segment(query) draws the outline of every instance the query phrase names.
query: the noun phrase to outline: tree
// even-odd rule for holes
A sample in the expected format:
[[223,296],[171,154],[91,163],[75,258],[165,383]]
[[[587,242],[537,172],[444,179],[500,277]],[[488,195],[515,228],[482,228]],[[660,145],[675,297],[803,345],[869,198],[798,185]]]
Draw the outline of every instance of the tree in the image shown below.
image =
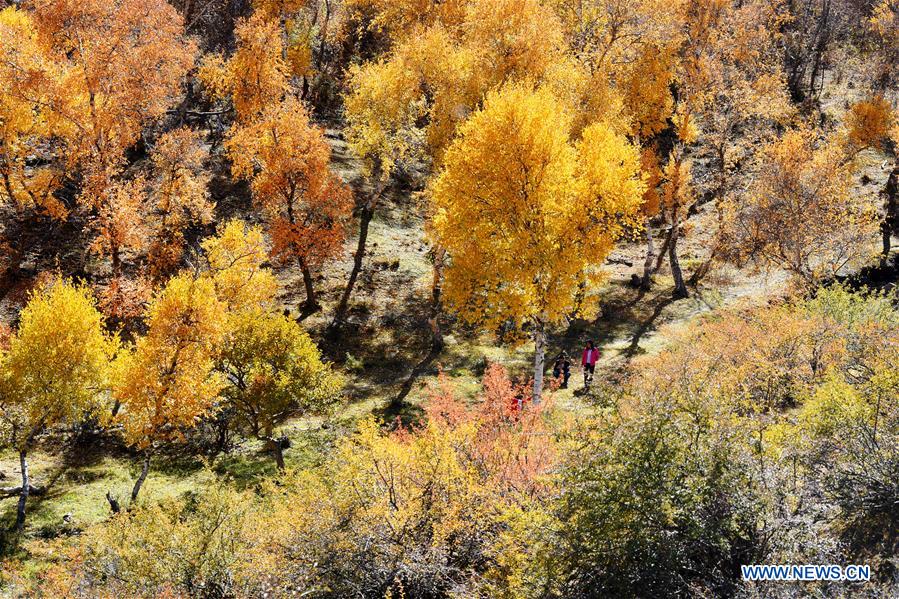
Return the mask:
[[[363,262],[369,226],[376,209],[394,174],[418,159],[439,168],[446,145],[455,137],[459,126],[482,101],[487,91],[508,81],[526,80],[553,85],[569,93],[568,87],[577,87],[577,68],[566,56],[557,18],[549,8],[533,0],[504,0],[500,2],[477,0],[466,4],[461,26],[448,14],[446,23],[439,20],[440,11],[452,5],[443,3],[429,17],[439,17],[428,29],[405,32],[394,50],[386,59],[369,62],[350,71],[349,90],[344,100],[348,123],[347,138],[350,146],[365,164],[369,191],[358,196],[360,229],[353,267],[330,329],[338,330],[346,316],[349,300]],[[443,248],[435,248],[435,282],[439,280]],[[402,4],[376,3],[380,8],[397,8]],[[442,342],[435,336],[435,347]],[[433,296],[439,295],[435,284]]]
[[41,41],[49,47],[61,68],[50,95],[42,106],[57,117],[59,134],[66,142],[66,167],[80,170],[83,175],[81,198],[84,205],[94,209],[102,202],[104,189],[123,167],[124,152],[140,138],[142,128],[149,122],[162,116],[179,95],[183,79],[193,64],[196,46],[183,32],[183,21],[173,7],[161,0],[61,0],[35,7],[35,19]]
[[147,234],[144,217],[147,201],[147,184],[143,176],[128,180],[108,181],[103,189],[92,197],[97,218],[93,223],[96,235],[90,249],[98,255],[110,257],[112,279],[117,280],[121,278],[123,265],[122,254],[126,251],[136,251],[144,248]]
[[217,297],[213,281],[208,278],[195,278],[185,274],[172,278],[151,302],[146,314],[147,334],[138,339],[132,351],[124,353],[117,361],[113,396],[123,407],[117,418],[122,425],[126,442],[143,452],[142,470],[133,488],[130,500],[135,501],[148,474],[151,456],[160,443],[182,437],[184,430],[192,427],[198,418],[212,408],[223,385],[219,376],[214,370],[216,352],[220,347],[224,331],[225,306]]
[[222,394],[236,416],[236,426],[269,443],[273,450],[278,468],[283,470],[285,466],[283,457],[284,439],[274,437],[274,429],[291,417],[321,410],[333,403],[339,390],[339,381],[322,360],[318,348],[294,319],[261,309],[251,309],[233,313],[229,318],[228,330],[216,366],[228,382]]
[[0,415],[11,434],[9,439],[19,455],[22,483],[19,492],[16,526],[21,532],[25,522],[27,500],[33,489],[29,472],[27,456],[37,437],[47,429],[67,422],[72,423],[97,410],[109,380],[109,365],[117,348],[117,338],[105,333],[102,316],[97,310],[90,292],[86,287],[55,278],[34,292],[20,315],[19,327],[2,359],[2,387],[0,399]]
[[41,110],[52,80],[57,74],[55,65],[40,41],[32,15],[12,6],[0,11],[0,106],[0,196],[13,205],[19,213],[26,206],[34,206],[54,216],[64,216],[65,208],[52,194],[61,183],[61,170],[51,161],[44,165],[29,164],[29,156],[42,155],[41,146],[49,142],[53,128],[52,117]]
[[[67,175],[78,184],[78,205],[90,215],[97,238],[92,247],[112,259],[113,280],[118,284],[121,263],[118,251],[127,236],[142,244],[144,236],[129,234],[142,226],[143,212],[135,208],[139,200],[122,195],[136,190],[138,184],[121,177],[126,163],[126,151],[138,142],[146,125],[163,116],[179,95],[184,77],[192,66],[196,47],[183,33],[183,22],[173,8],[162,0],[143,2],[136,0],[61,0],[34,6],[28,13],[11,8],[3,11],[4,34],[0,49],[10,58],[0,70],[0,111],[4,111],[3,148],[0,169],[6,193],[20,206],[27,200],[58,219],[67,216],[70,208],[52,195]],[[7,38],[13,42],[11,53],[4,50]]]
[[525,85],[511,85],[488,95],[484,107],[463,125],[458,138],[447,151],[444,168],[433,185],[432,196],[435,207],[434,235],[449,254],[444,296],[449,305],[468,321],[496,329],[505,321],[531,329],[535,344],[533,399],[539,400],[542,391],[546,326],[560,321],[575,308],[573,299],[579,286],[597,277],[590,271],[600,266],[626,223],[635,224],[645,186],[641,177],[639,152],[625,138],[599,123],[589,126],[575,144],[570,138],[572,117],[547,88],[532,89]]
[[283,261],[296,259],[302,270],[306,294],[303,310],[307,313],[320,309],[316,299],[312,269],[317,268],[341,251],[345,236],[344,226],[351,213],[350,189],[329,169],[331,152],[321,129],[310,123],[308,114],[299,101],[291,98],[266,110],[259,120],[244,126],[238,125],[232,132],[226,144],[226,149],[231,160],[233,174],[251,181],[254,199],[266,215],[272,240],[272,255]]
[[854,165],[839,140],[829,139],[819,140],[814,129],[793,129],[761,150],[758,173],[748,195],[729,205],[728,226],[724,233],[725,252],[732,260],[752,260],[761,266],[776,266],[786,269],[800,285],[810,290],[824,279],[834,277],[848,267],[857,267],[866,263],[874,253],[872,240],[878,233],[878,219],[876,209],[865,197],[850,192]]
[[186,128],[180,128],[164,134],[158,139],[152,153],[152,162],[159,179],[155,201],[159,220],[155,227],[155,238],[149,252],[149,259],[155,275],[161,276],[170,272],[181,262],[184,246],[184,229],[193,224],[208,224],[213,218],[214,202],[210,201],[207,187],[211,175],[203,169],[209,151],[202,146],[200,133]]
[[210,54],[204,57],[199,72],[199,77],[213,97],[231,100],[239,121],[249,122],[255,119],[266,109],[280,103],[289,88],[289,68],[286,61],[285,44],[282,35],[283,30],[277,21],[267,20],[263,12],[259,11],[248,18],[240,20],[235,28],[236,50],[227,61],[220,54]]
[[857,152],[870,148],[884,151],[894,164],[882,193],[884,214],[881,224],[882,242],[882,254],[885,259],[890,254],[892,234],[899,228],[899,161],[895,149],[899,141],[899,121],[890,103],[879,94],[851,105],[846,117],[847,140],[850,151]]
[[278,284],[271,270],[265,267],[268,255],[262,229],[257,226],[250,227],[240,220],[231,220],[222,225],[217,235],[204,240],[202,245],[208,264],[208,271],[202,274],[213,281],[216,295],[231,313],[246,310],[262,309],[273,310]]
[[685,298],[689,295],[678,259],[677,246],[681,233],[681,221],[685,218],[688,205],[693,199],[693,190],[691,184],[691,163],[683,159],[683,150],[679,146],[671,154],[668,161],[662,171],[663,181],[662,205],[671,227],[669,233],[667,244],[669,261],[674,281],[674,288],[673,295],[676,299]]

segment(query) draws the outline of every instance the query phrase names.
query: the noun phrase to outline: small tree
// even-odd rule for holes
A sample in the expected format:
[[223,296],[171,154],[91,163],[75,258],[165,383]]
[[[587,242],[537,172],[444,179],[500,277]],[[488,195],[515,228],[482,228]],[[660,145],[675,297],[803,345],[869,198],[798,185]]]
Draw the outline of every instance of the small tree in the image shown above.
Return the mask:
[[151,303],[146,314],[148,329],[146,336],[139,338],[133,350],[122,355],[117,364],[117,380],[113,390],[115,399],[121,403],[123,409],[117,417],[123,425],[126,442],[143,452],[142,470],[132,490],[131,500],[135,501],[148,474],[151,456],[161,442],[181,438],[184,430],[192,427],[198,418],[212,407],[223,385],[214,369],[215,358],[224,330],[225,307],[216,296],[214,283],[209,279],[180,275],[171,279]]
[[50,427],[78,420],[98,407],[101,395],[108,383],[109,364],[117,348],[117,339],[104,331],[102,316],[96,308],[90,290],[57,278],[34,293],[20,315],[20,326],[2,360],[2,390],[0,396],[0,417],[10,432],[10,442],[19,454],[22,481],[15,525],[20,531],[24,528],[27,500],[32,489],[27,460],[27,456],[38,435]]
[[572,120],[563,105],[547,89],[533,89],[525,85],[511,85],[489,95],[482,110],[474,114],[462,128],[459,138],[446,150],[445,167],[432,188],[435,211],[433,233],[452,258],[446,272],[445,299],[466,320],[496,328],[509,321],[532,330],[535,346],[533,397],[538,401],[542,392],[546,327],[578,309],[575,299],[578,288],[596,279],[595,273],[622,232],[622,224],[637,224],[645,185],[641,177],[639,151],[623,137],[602,124],[590,125],[575,144],[571,139]]
[[274,429],[292,416],[321,410],[334,401],[339,389],[339,381],[322,360],[318,349],[310,338],[293,319],[271,312],[258,309],[231,314],[229,327],[218,362],[218,368],[228,383],[223,392],[236,417],[236,425],[269,444],[273,450],[278,468],[283,470],[285,466],[283,456],[284,440],[274,436]]
[[814,130],[799,129],[786,132],[782,137],[761,150],[760,168],[755,183],[744,197],[729,204],[723,240],[726,253],[734,260],[750,259],[762,266],[784,267],[802,286],[811,289],[824,279],[835,276],[845,268],[861,266],[875,254],[874,245],[878,230],[878,214],[871,201],[850,192],[854,166],[841,144],[831,139],[819,140]]

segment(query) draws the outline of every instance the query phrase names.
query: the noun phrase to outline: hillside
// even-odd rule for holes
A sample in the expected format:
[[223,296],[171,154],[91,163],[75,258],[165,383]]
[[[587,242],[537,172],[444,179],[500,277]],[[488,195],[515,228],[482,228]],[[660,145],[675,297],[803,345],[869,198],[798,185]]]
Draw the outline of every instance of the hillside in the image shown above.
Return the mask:
[[[9,2],[0,21],[0,596],[19,597],[778,597],[888,597],[899,593],[899,369],[899,257],[899,93],[899,5],[894,0],[782,2],[761,1],[323,0],[319,1],[54,0]],[[743,565],[834,564],[845,577],[787,581],[747,579]],[[599,350],[589,385],[580,361],[589,341]],[[572,361],[567,388],[554,370],[563,350]]]

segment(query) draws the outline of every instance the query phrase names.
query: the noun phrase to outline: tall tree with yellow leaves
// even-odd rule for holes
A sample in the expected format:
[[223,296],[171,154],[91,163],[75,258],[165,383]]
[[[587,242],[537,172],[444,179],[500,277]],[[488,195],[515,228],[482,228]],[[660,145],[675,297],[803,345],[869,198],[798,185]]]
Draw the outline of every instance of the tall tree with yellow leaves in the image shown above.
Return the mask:
[[73,423],[96,410],[109,380],[109,365],[117,348],[117,338],[104,331],[103,318],[96,308],[90,290],[56,278],[34,293],[20,315],[19,327],[0,363],[0,418],[10,434],[10,442],[19,455],[22,482],[19,492],[16,526],[21,532],[25,523],[27,499],[34,488],[31,482],[27,457],[37,437],[48,428],[64,423]]
[[297,260],[302,271],[306,294],[303,312],[309,313],[320,309],[315,293],[313,270],[341,251],[345,235],[344,227],[352,209],[350,189],[330,170],[330,148],[321,129],[311,123],[307,113],[299,101],[291,98],[264,111],[260,119],[248,125],[238,125],[225,143],[234,175],[250,180],[254,199],[266,215],[273,244],[272,254],[282,261]]
[[[211,409],[222,387],[219,375],[214,371],[215,357],[224,333],[225,307],[216,295],[214,283],[210,278],[180,275],[171,279],[153,300],[147,310],[147,335],[138,339],[133,350],[123,354],[117,361],[113,397],[123,408],[116,418],[121,422],[127,443],[143,453],[142,470],[133,487],[130,500],[135,501],[148,474],[151,457],[160,443],[182,437],[184,430],[194,426],[198,418]],[[112,497],[107,495],[115,510],[117,505]]]
[[0,196],[15,207],[20,217],[24,206],[33,206],[51,215],[62,216],[65,212],[64,206],[51,195],[61,182],[62,174],[58,164],[51,160],[40,166],[28,165],[28,157],[47,154],[40,149],[49,144],[53,131],[53,115],[48,115],[40,109],[48,101],[47,94],[52,88],[52,82],[58,74],[58,69],[50,54],[40,40],[32,15],[13,6],[0,10],[0,180]]
[[589,126],[578,140],[570,139],[573,117],[549,90],[516,83],[488,95],[483,109],[476,113],[462,126],[459,137],[448,148],[443,169],[433,185],[432,194],[436,212],[432,229],[439,244],[447,249],[450,259],[446,272],[445,300],[463,319],[495,329],[510,321],[533,332],[535,351],[533,397],[538,401],[542,393],[546,328],[577,308],[573,299],[579,286],[592,279],[626,224],[636,224],[645,186],[640,173],[640,152],[622,136],[601,123]]

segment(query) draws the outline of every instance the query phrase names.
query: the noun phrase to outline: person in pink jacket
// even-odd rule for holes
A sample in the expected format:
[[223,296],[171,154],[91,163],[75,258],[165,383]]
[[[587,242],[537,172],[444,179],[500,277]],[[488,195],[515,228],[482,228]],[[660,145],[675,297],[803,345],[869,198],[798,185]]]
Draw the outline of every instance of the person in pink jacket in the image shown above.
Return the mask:
[[584,377],[584,387],[587,388],[592,382],[596,363],[600,357],[600,353],[592,340],[589,340],[582,354],[582,366]]

